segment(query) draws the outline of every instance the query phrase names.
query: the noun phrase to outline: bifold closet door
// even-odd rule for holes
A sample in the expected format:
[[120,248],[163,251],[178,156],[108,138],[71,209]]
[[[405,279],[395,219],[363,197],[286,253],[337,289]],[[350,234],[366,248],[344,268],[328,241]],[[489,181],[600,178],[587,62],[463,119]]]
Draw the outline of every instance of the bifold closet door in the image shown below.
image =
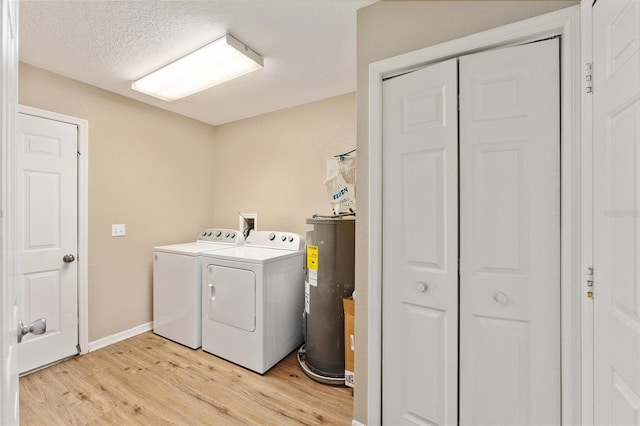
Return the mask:
[[450,60],[383,82],[383,258],[382,349],[383,424],[457,424],[458,285],[457,256],[458,225],[457,214],[458,209],[457,66],[456,60]]
[[460,425],[560,425],[560,204],[559,43],[557,38],[545,41],[460,57],[460,361]]

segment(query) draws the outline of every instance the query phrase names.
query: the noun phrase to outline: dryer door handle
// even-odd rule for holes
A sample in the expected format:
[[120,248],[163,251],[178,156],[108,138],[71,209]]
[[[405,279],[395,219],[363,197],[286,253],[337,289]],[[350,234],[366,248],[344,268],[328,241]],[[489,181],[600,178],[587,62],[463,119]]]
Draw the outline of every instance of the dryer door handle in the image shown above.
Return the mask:
[[208,283],[209,291],[209,299],[211,300],[215,300],[215,293],[216,293],[215,289],[215,285],[211,283],[209,285]]

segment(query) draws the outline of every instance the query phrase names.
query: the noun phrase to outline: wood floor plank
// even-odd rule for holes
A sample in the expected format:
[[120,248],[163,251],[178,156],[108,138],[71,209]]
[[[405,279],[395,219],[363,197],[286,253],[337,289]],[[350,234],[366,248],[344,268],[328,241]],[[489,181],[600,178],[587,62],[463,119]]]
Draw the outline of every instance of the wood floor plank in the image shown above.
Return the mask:
[[148,332],[20,378],[20,416],[22,425],[112,425],[116,424],[137,425],[237,424],[258,425],[350,425],[352,414],[352,389],[321,384],[310,379],[300,370],[294,352],[265,374],[260,375],[200,350],[193,350]]

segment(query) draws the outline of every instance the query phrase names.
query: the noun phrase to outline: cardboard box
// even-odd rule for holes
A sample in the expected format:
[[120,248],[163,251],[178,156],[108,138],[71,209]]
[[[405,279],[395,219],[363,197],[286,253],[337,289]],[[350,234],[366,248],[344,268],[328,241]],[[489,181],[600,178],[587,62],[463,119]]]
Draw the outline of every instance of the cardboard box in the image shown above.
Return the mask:
[[344,314],[344,321],[345,329],[344,333],[345,339],[345,386],[354,387],[354,353],[355,343],[354,339],[355,325],[355,300],[351,297],[343,300]]

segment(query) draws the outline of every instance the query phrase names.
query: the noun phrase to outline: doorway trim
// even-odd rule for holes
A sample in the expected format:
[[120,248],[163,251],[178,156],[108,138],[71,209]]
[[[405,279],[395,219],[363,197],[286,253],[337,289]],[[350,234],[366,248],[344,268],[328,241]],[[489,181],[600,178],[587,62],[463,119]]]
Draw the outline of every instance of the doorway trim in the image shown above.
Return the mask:
[[367,397],[367,424],[381,424],[382,394],[381,372],[382,362],[382,269],[382,83],[384,79],[448,59],[485,50],[517,45],[560,35],[561,65],[561,147],[561,364],[561,398],[562,424],[580,424],[582,415],[581,368],[582,340],[583,317],[581,312],[582,294],[582,245],[588,224],[581,221],[583,181],[581,174],[582,155],[581,118],[584,96],[581,59],[580,5],[567,8],[372,63],[369,67],[369,212],[368,235],[369,246],[368,269],[368,296]]
[[89,352],[88,324],[88,121],[82,119],[23,105],[18,105],[18,113],[25,114],[75,125],[78,129],[78,148],[77,165],[78,179],[77,183],[78,199],[78,252],[76,257],[78,261],[78,340],[81,355]]

